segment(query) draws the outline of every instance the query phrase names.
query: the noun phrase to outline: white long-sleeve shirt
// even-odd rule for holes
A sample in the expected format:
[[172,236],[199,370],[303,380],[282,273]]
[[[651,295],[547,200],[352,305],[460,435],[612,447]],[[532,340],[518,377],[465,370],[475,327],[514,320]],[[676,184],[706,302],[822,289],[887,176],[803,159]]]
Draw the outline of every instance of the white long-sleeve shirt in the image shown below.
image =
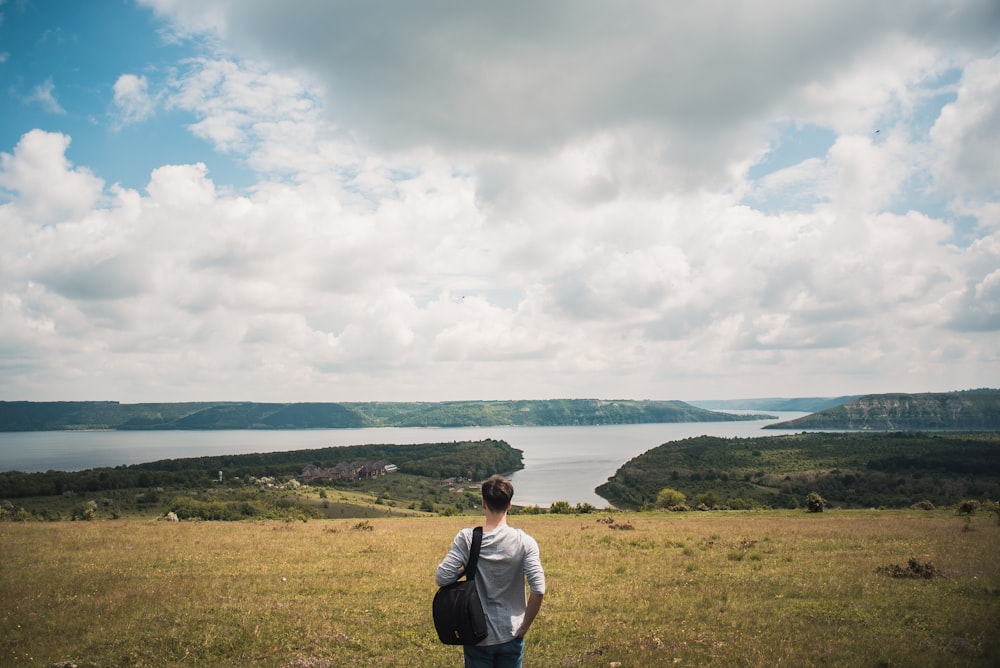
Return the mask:
[[[476,587],[483,605],[489,634],[479,645],[493,645],[511,641],[523,622],[526,608],[525,580],[532,593],[545,594],[545,580],[537,542],[523,531],[504,524],[489,532],[484,532],[477,568]],[[458,581],[469,558],[473,534],[473,528],[464,528],[458,532],[449,551],[437,568],[435,580],[439,587]]]

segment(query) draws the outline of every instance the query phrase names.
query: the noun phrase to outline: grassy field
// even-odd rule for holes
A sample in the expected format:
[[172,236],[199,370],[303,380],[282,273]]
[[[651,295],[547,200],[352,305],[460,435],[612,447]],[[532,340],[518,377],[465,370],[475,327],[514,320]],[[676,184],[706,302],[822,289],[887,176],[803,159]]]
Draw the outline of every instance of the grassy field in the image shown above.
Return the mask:
[[[978,515],[968,521],[946,511],[841,511],[812,514],[790,511],[512,516],[511,523],[532,533],[540,543],[549,586],[541,614],[529,636],[525,666],[1000,666],[1000,529],[995,518]],[[467,517],[423,517],[292,522],[170,522],[145,519],[0,524],[0,665],[74,666],[453,666],[461,664],[461,649],[438,644],[430,616],[434,569]],[[932,578],[906,578],[911,558]]]

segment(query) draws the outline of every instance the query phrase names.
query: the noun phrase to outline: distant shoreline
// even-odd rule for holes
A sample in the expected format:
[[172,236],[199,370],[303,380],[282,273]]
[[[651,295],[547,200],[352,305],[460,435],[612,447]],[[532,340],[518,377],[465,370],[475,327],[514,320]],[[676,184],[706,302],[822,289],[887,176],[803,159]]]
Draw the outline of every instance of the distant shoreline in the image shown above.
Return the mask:
[[565,400],[411,402],[291,403],[224,402],[150,403],[124,404],[112,401],[94,402],[0,402],[0,431],[114,431],[335,429],[397,427],[424,427],[428,428],[510,426],[588,426],[626,424],[739,421],[775,419],[770,414],[738,414],[708,410],[680,401],[569,399]]

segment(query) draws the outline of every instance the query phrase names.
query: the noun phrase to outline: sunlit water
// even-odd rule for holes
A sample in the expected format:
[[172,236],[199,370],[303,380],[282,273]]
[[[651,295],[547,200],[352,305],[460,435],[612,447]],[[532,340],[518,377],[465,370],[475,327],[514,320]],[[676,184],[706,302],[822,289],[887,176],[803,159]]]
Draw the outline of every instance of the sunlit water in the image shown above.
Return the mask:
[[73,431],[0,433],[0,471],[80,470],[190,457],[284,451],[361,444],[404,444],[492,439],[503,440],[523,452],[524,468],[512,475],[516,504],[547,506],[558,500],[604,507],[608,504],[593,490],[608,479],[626,461],[665,442],[703,435],[726,437],[750,437],[782,434],[783,430],[761,430],[765,425],[798,417],[806,413],[772,412],[779,420],[558,427],[389,428],[297,430],[164,431]]

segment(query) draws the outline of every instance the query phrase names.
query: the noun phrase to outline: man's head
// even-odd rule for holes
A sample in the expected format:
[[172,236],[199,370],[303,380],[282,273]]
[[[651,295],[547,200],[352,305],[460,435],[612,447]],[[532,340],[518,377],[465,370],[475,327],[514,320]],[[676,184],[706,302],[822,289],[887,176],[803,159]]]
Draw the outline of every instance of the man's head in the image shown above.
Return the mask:
[[512,485],[509,480],[500,475],[493,475],[482,484],[482,492],[483,502],[487,509],[496,512],[506,512],[510,506],[514,491]]

